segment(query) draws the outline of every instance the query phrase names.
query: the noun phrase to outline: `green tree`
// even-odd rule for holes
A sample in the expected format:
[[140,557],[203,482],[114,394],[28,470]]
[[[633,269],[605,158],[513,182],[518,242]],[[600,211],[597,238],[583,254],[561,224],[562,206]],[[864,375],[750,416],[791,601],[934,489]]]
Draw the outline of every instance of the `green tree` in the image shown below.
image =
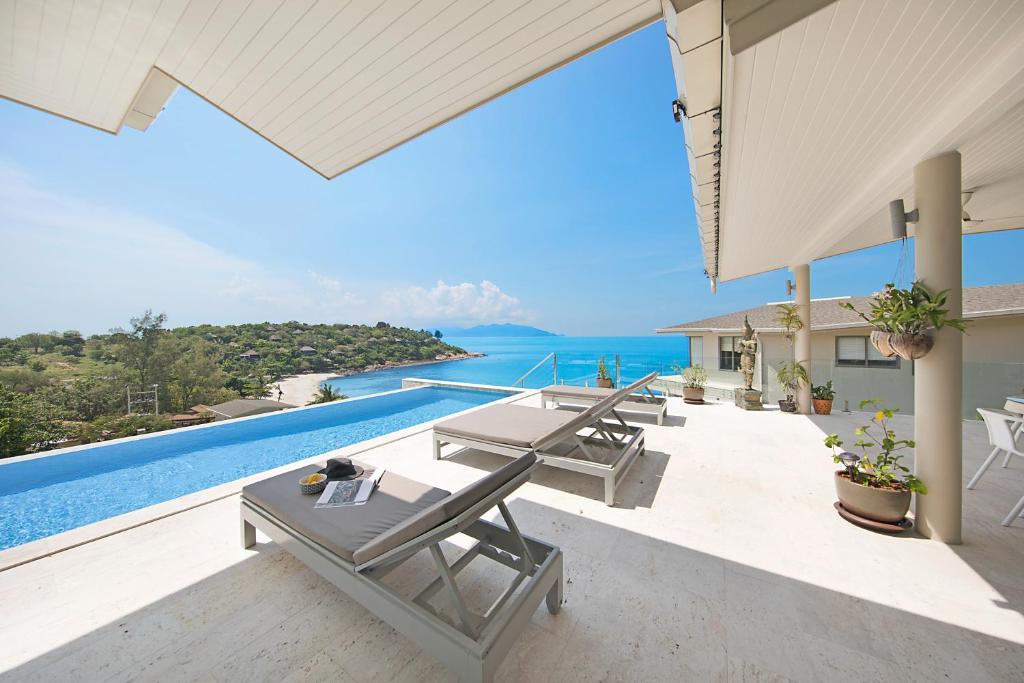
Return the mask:
[[306,405],[313,405],[327,403],[348,398],[348,397],[328,384],[324,384],[319,389],[313,400]]
[[165,330],[166,315],[162,313],[155,315],[148,308],[142,316],[130,319],[130,329],[116,328],[110,331],[119,347],[117,355],[119,361],[136,372],[139,385],[144,388],[151,384],[154,367],[160,342]]
[[436,329],[433,335],[437,340],[441,340],[443,338],[443,334],[440,329]]
[[202,339],[198,339],[192,342],[191,347],[180,354],[171,367],[171,379],[172,395],[180,410],[184,411],[196,402],[205,400],[223,386],[227,377],[220,367],[221,354],[214,345]]
[[0,383],[0,458],[18,455],[31,450],[47,448],[67,437],[70,431],[56,413],[30,395],[13,391]]

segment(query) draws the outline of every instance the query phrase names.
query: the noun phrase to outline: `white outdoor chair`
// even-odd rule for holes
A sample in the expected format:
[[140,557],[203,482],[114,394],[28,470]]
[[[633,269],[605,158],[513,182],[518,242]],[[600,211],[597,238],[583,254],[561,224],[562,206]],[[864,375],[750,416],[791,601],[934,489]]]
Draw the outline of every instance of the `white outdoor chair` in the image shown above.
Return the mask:
[[[1005,411],[980,409],[976,410],[981,416],[986,424],[990,443],[994,448],[967,486],[968,489],[974,489],[980,479],[1001,451],[1006,453],[1002,466],[1007,467],[1012,455],[1024,457],[1024,453],[1017,445],[1015,437],[1016,427],[1020,425],[1022,419],[1019,415]],[[1002,526],[1009,526],[1024,511],[1024,495],[1021,498],[1002,522]]]

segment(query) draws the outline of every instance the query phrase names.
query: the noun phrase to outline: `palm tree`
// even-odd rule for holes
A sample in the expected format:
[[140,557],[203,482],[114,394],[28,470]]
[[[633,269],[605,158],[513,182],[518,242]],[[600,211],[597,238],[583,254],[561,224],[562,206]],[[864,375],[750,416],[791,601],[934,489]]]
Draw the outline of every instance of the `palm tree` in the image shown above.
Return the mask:
[[331,386],[326,384],[321,386],[314,398],[306,405],[313,405],[327,403],[348,398],[347,396],[336,390]]

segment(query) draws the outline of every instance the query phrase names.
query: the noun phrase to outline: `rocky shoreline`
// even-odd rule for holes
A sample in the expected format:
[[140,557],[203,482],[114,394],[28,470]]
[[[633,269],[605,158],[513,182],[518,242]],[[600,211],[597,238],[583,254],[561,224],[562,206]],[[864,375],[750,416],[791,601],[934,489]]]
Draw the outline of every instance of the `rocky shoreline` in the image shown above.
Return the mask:
[[402,361],[390,361],[380,364],[369,365],[361,369],[353,370],[346,370],[331,375],[328,379],[338,379],[360,374],[383,370],[433,364],[458,360],[473,358],[483,357],[487,354],[475,352],[466,352],[464,353],[457,353],[439,354],[432,360]]

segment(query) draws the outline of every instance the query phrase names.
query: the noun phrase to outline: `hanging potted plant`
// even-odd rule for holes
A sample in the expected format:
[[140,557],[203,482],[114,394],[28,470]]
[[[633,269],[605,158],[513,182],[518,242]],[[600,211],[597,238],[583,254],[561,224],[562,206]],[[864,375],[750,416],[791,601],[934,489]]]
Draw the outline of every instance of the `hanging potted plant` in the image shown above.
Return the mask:
[[783,412],[795,413],[797,409],[796,393],[801,385],[810,382],[806,367],[802,364],[795,361],[784,361],[775,372],[777,380],[785,392],[786,398],[778,400],[778,405]]
[[[890,429],[888,422],[894,415],[894,411],[882,406],[874,399],[860,402],[861,409],[872,408],[875,412],[869,424],[856,428],[855,433],[860,439],[854,444],[862,450],[862,456],[839,450],[844,442],[835,434],[829,435],[823,443],[832,450],[834,463],[841,464],[845,467],[835,472],[834,478],[839,504],[848,512],[861,519],[886,525],[906,525],[905,517],[910,505],[912,494],[924,495],[928,492],[923,482],[911,474],[909,468],[901,464],[901,450],[915,447],[915,441],[908,439],[898,439],[895,431]],[[872,458],[871,450],[878,448],[878,453]]]
[[949,290],[944,290],[933,295],[918,281],[914,281],[910,289],[897,288],[893,283],[887,283],[883,291],[873,296],[869,314],[862,313],[849,302],[839,302],[840,306],[854,312],[874,328],[870,336],[871,342],[880,353],[887,357],[895,355],[906,360],[914,360],[924,357],[934,345],[934,331],[949,326],[963,332],[966,324],[964,320],[949,318],[946,304]]
[[597,368],[597,379],[596,377],[597,386],[603,388],[613,388],[613,383],[611,379],[606,364],[605,359],[603,356],[599,358]]
[[832,380],[830,378],[825,385],[812,385],[811,391],[814,413],[821,415],[828,415],[831,413],[835,392],[833,388]]
[[684,402],[690,404],[703,404],[705,389],[708,379],[707,373],[700,364],[687,367],[682,373]]

